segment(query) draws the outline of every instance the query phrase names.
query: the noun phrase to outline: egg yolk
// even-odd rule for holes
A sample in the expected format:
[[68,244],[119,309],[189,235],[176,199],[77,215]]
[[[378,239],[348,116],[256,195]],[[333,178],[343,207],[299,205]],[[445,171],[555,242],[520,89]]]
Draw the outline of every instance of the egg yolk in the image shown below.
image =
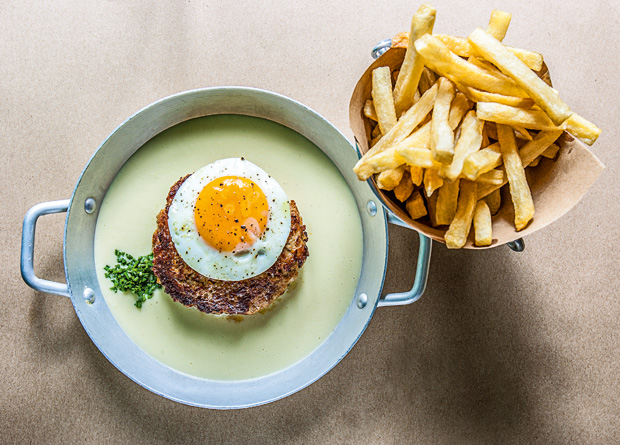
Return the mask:
[[226,176],[214,180],[207,184],[200,193],[195,204],[194,215],[199,234],[205,242],[219,251],[236,253],[249,249],[257,239],[261,237],[265,230],[269,213],[268,201],[264,193],[256,183],[249,179],[235,176]]

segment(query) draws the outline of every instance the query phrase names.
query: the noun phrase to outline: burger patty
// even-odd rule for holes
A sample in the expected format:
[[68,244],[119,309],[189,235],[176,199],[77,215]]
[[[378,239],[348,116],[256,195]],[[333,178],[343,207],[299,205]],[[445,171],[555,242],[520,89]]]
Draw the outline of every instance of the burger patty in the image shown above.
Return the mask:
[[166,207],[157,214],[157,228],[153,236],[153,272],[168,295],[185,306],[194,307],[206,313],[218,314],[245,315],[253,314],[267,307],[287,290],[288,286],[295,280],[308,255],[307,241],[308,237],[299,212],[294,201],[290,200],[291,229],[286,243],[276,262],[267,271],[248,279],[237,281],[228,281],[209,278],[197,272],[187,265],[177,251],[171,237],[168,225],[168,212],[174,197],[179,188],[190,175],[186,175],[171,187],[167,198]]

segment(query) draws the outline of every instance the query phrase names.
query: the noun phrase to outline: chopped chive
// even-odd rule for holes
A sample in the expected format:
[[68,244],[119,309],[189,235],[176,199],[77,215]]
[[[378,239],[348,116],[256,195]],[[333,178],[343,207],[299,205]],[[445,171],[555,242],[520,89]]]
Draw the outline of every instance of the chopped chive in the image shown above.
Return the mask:
[[110,279],[114,285],[110,289],[115,292],[130,292],[137,296],[134,305],[138,308],[142,307],[143,302],[151,298],[155,290],[161,288],[152,270],[153,264],[153,253],[136,258],[126,253],[116,249],[115,254],[117,259],[117,263],[113,268],[108,265],[104,267],[105,272],[105,277]]

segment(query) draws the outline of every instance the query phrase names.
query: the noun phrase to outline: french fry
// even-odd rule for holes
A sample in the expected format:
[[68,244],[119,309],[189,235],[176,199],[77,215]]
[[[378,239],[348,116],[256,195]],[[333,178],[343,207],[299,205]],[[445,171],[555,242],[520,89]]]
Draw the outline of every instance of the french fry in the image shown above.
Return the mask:
[[564,128],[556,126],[544,112],[540,110],[518,108],[498,103],[486,102],[478,102],[477,107],[477,111],[478,117],[482,120],[489,121],[501,124],[539,130],[555,130]]
[[510,188],[511,195],[514,207],[515,226],[518,231],[525,228],[534,215],[534,206],[529,186],[527,182],[523,165],[516,145],[516,141],[514,133],[510,127],[503,125],[498,125],[497,128],[502,155]]
[[375,137],[383,135],[382,134],[379,125],[375,125],[371,133],[371,137],[375,138]]
[[484,126],[487,132],[488,137],[496,141],[498,140],[497,136],[496,125],[494,122],[486,121],[485,122],[483,118],[482,120],[484,121]]
[[455,215],[449,227],[444,236],[447,247],[451,249],[458,248],[462,248],[466,243],[472,223],[475,208],[477,200],[477,183],[464,180],[460,182],[460,191]]
[[500,186],[504,184],[505,176],[504,171],[500,169],[493,169],[478,176],[477,182],[485,184],[489,184],[496,185]]
[[412,184],[410,173],[405,169],[404,173],[400,182],[393,190],[396,197],[400,202],[405,202],[409,197],[413,191],[414,187],[413,182]]
[[464,162],[462,172],[462,176],[473,181],[477,180],[480,175],[489,171],[499,166],[502,162],[501,151],[498,142],[478,151],[472,153],[467,156]]
[[432,227],[437,227],[436,218],[436,204],[438,193],[434,193],[429,196],[424,193],[426,200],[427,213],[431,223]]
[[386,171],[390,169],[395,169],[404,164],[404,160],[399,156],[396,153],[395,149],[391,149],[380,153],[374,157],[368,160],[368,162],[364,165],[365,171],[369,172],[368,176],[365,178],[369,178],[372,174],[379,173]]
[[409,32],[401,32],[396,35],[392,38],[391,47],[394,48],[408,48]]
[[431,85],[435,84],[439,78],[438,74],[437,74],[427,67],[425,65],[424,72],[424,73],[428,78]]
[[396,148],[397,155],[403,159],[407,165],[412,166],[430,169],[434,169],[438,168],[440,164],[435,161],[432,156],[432,152],[428,148],[410,147]]
[[547,158],[551,159],[555,158],[560,148],[557,144],[553,143],[544,151],[543,151],[541,155]]
[[431,122],[432,118],[432,113],[429,113],[421,122],[419,125],[420,126],[422,126],[426,124]]
[[419,149],[422,148],[426,149],[430,152],[430,132],[431,124],[427,123],[401,142],[390,148],[382,151],[366,159],[360,168],[358,178],[363,173],[367,179],[373,174],[396,168],[405,163],[405,160],[398,153],[399,149],[415,148]]
[[454,155],[454,133],[449,124],[449,116],[451,103],[455,95],[455,88],[453,83],[445,77],[439,78],[439,85],[435,103],[432,114],[431,141],[430,145],[433,158],[436,161],[445,164],[450,164]]
[[[543,59],[541,54],[501,44],[510,25],[511,14],[496,9],[492,13],[486,31],[478,28],[466,38],[432,34],[436,13],[432,6],[424,4],[414,15],[410,32],[400,33],[393,38],[391,46],[407,48],[401,68],[392,71],[386,66],[372,71],[372,98],[364,103],[362,113],[371,129],[369,150],[353,168],[361,181],[374,175],[379,188],[393,191],[392,199],[400,201],[414,220],[426,215],[433,227],[449,226],[443,237],[449,249],[465,246],[473,223],[472,238],[476,246],[492,245],[492,216],[498,213],[502,204],[502,193],[510,193],[514,209],[514,224],[517,232],[527,227],[534,216],[535,209],[525,170],[528,166],[536,167],[543,158],[556,159],[560,147],[555,142],[564,131],[591,146],[602,132],[597,126],[571,111],[552,87],[548,72],[542,73]],[[546,168],[552,163],[545,161],[540,168]]]
[[578,138],[586,144],[591,146],[597,139],[601,133],[601,129],[581,116],[573,113],[566,122],[566,131],[570,134]]
[[499,210],[501,206],[501,192],[499,188],[482,198],[487,204],[490,210],[491,215],[495,215]]
[[398,121],[396,125],[373,147],[358,161],[354,167],[354,171],[360,180],[367,180],[374,172],[366,166],[370,158],[391,146],[401,141],[410,135],[416,126],[423,120],[433,107],[437,90],[437,85],[435,85],[425,93],[418,102],[411,107]]
[[517,138],[524,139],[529,141],[533,140],[532,136],[530,134],[526,129],[521,126],[516,125],[512,127],[515,131],[515,135]]
[[442,164],[439,170],[439,176],[447,179],[453,181],[457,179],[461,173],[464,162],[468,155],[480,149],[482,142],[482,124],[474,111],[469,111],[465,117],[461,125],[461,131],[460,136],[455,145],[455,151],[452,162],[448,165]]
[[[477,54],[466,38],[457,37],[449,35],[434,34],[440,40],[453,52],[459,56],[464,57],[476,56]],[[541,54],[517,48],[506,47],[530,68],[535,71],[541,71],[543,64],[543,57]]]
[[432,32],[435,20],[436,10],[431,6],[427,4],[422,4],[412,18],[411,27],[407,49],[394,90],[394,101],[397,115],[399,115],[413,104],[414,93],[418,86],[419,81],[424,65],[424,61],[417,52],[414,43],[421,36]]
[[376,122],[377,121],[377,117],[373,102],[372,100],[367,100],[364,105],[363,112],[365,117],[366,117]]
[[393,149],[397,150],[398,148],[411,147],[425,148],[430,150],[430,141],[431,123],[429,122],[424,124],[413,133],[409,136],[393,146]]
[[476,246],[489,246],[492,242],[492,221],[490,209],[486,203],[482,200],[476,203],[473,220],[474,228],[474,242]]
[[380,173],[377,178],[377,185],[380,189],[387,190],[392,190],[400,183],[403,176],[405,172],[405,167],[402,165],[396,168],[387,170]]
[[449,117],[448,122],[451,129],[454,130],[457,128],[462,119],[469,110],[471,106],[469,101],[464,94],[458,92],[453,100],[451,104]]
[[401,202],[405,202],[409,197],[413,191],[413,182],[411,182],[411,176],[408,171],[405,167],[405,173],[403,173],[403,177],[398,184],[394,189],[394,196]]
[[[525,144],[519,151],[521,162],[524,167],[529,166],[533,160],[543,153],[563,132],[559,130],[554,131],[542,131],[531,141]],[[486,184],[480,185],[478,188],[478,199],[480,199],[495,191],[507,183],[506,178],[501,186]]]
[[478,57],[472,56],[470,56],[467,60],[468,62],[473,64],[481,68],[494,74],[501,73],[501,71],[491,63]]
[[525,90],[534,101],[549,117],[555,125],[559,125],[570,117],[572,113],[568,107],[551,88],[526,65],[495,38],[480,28],[478,28],[469,35],[468,39],[477,52],[490,61],[513,79],[519,86]]
[[531,99],[519,97],[502,95],[502,94],[491,93],[486,91],[482,91],[475,88],[460,84],[456,87],[462,92],[473,102],[494,102],[521,108],[528,108],[535,104]]
[[433,168],[429,168],[424,171],[424,177],[423,182],[426,196],[429,197],[433,195],[434,191],[441,187],[445,181],[438,175],[438,170]]
[[444,181],[443,185],[437,190],[437,198],[435,211],[436,217],[436,225],[449,225],[452,221],[455,215],[457,206],[459,191],[459,186],[460,180],[458,179],[452,182],[448,182]]
[[428,73],[430,73],[429,69],[425,67],[421,74],[420,79],[418,85],[418,94],[423,94],[436,82],[436,78],[434,81],[429,77]]
[[529,166],[533,160],[539,156],[552,144],[557,140],[562,133],[559,129],[552,131],[542,131],[538,133],[534,139],[522,147],[519,151],[520,158],[523,166]]
[[424,201],[419,191],[415,190],[407,200],[405,205],[407,211],[411,218],[415,220],[427,215],[427,210],[424,204]]
[[511,19],[511,14],[500,10],[492,10],[491,16],[487,30],[488,33],[496,38],[497,40],[502,41],[504,38],[508,29]]
[[411,181],[415,186],[419,186],[422,184],[424,173],[424,169],[420,167],[413,166],[409,166],[409,170],[411,179]]
[[391,74],[389,66],[384,66],[373,69],[372,76],[372,92],[373,102],[377,117],[378,124],[382,134],[387,134],[390,129],[395,125],[397,121],[392,92]]
[[420,100],[421,96],[421,95],[418,89],[414,93],[414,104],[418,102]]
[[510,96],[527,97],[527,93],[520,87],[515,84],[513,80],[498,77],[489,73],[459,57],[454,53],[450,51],[446,45],[438,39],[429,34],[425,34],[414,42],[416,50],[424,59],[426,64],[434,71],[458,84],[462,84],[474,87],[483,90]]
[[538,157],[532,161],[528,167],[534,167],[538,166],[539,163],[541,159],[541,156]]
[[488,146],[492,145],[489,140],[486,128],[486,127],[483,123],[482,130],[482,142],[481,147],[484,148],[488,147]]

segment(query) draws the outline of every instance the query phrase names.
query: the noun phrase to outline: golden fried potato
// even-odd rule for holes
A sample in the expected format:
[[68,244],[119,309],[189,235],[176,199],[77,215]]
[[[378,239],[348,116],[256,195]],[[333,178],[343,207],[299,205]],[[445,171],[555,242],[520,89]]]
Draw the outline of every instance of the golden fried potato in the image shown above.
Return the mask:
[[492,222],[491,213],[489,208],[485,201],[481,200],[476,203],[473,222],[474,224],[474,242],[476,246],[489,246],[492,242]]
[[533,217],[535,211],[530,189],[525,174],[524,168],[516,145],[516,141],[513,129],[504,125],[498,125],[497,130],[505,168],[515,212],[515,226],[517,230],[521,230],[526,227],[529,222]]
[[471,228],[477,199],[477,183],[464,180],[460,184],[460,191],[458,200],[456,213],[449,227],[444,236],[447,247],[451,249],[458,248],[462,248],[465,244]]
[[471,45],[475,48],[476,52],[499,68],[504,73],[508,75],[522,88],[527,91],[528,95],[549,117],[555,125],[560,125],[571,116],[572,112],[551,87],[547,84],[531,69],[501,43],[482,29],[478,28],[471,33],[468,38]]
[[411,27],[407,49],[394,90],[394,99],[397,115],[401,115],[403,111],[409,108],[413,103],[414,92],[417,90],[418,84],[424,65],[424,61],[415,49],[414,42],[423,35],[432,33],[435,20],[436,10],[431,6],[427,4],[422,4],[412,18]]
[[419,191],[420,190],[415,190],[406,202],[406,209],[412,219],[418,219],[428,214],[427,210],[424,204],[424,201]]

